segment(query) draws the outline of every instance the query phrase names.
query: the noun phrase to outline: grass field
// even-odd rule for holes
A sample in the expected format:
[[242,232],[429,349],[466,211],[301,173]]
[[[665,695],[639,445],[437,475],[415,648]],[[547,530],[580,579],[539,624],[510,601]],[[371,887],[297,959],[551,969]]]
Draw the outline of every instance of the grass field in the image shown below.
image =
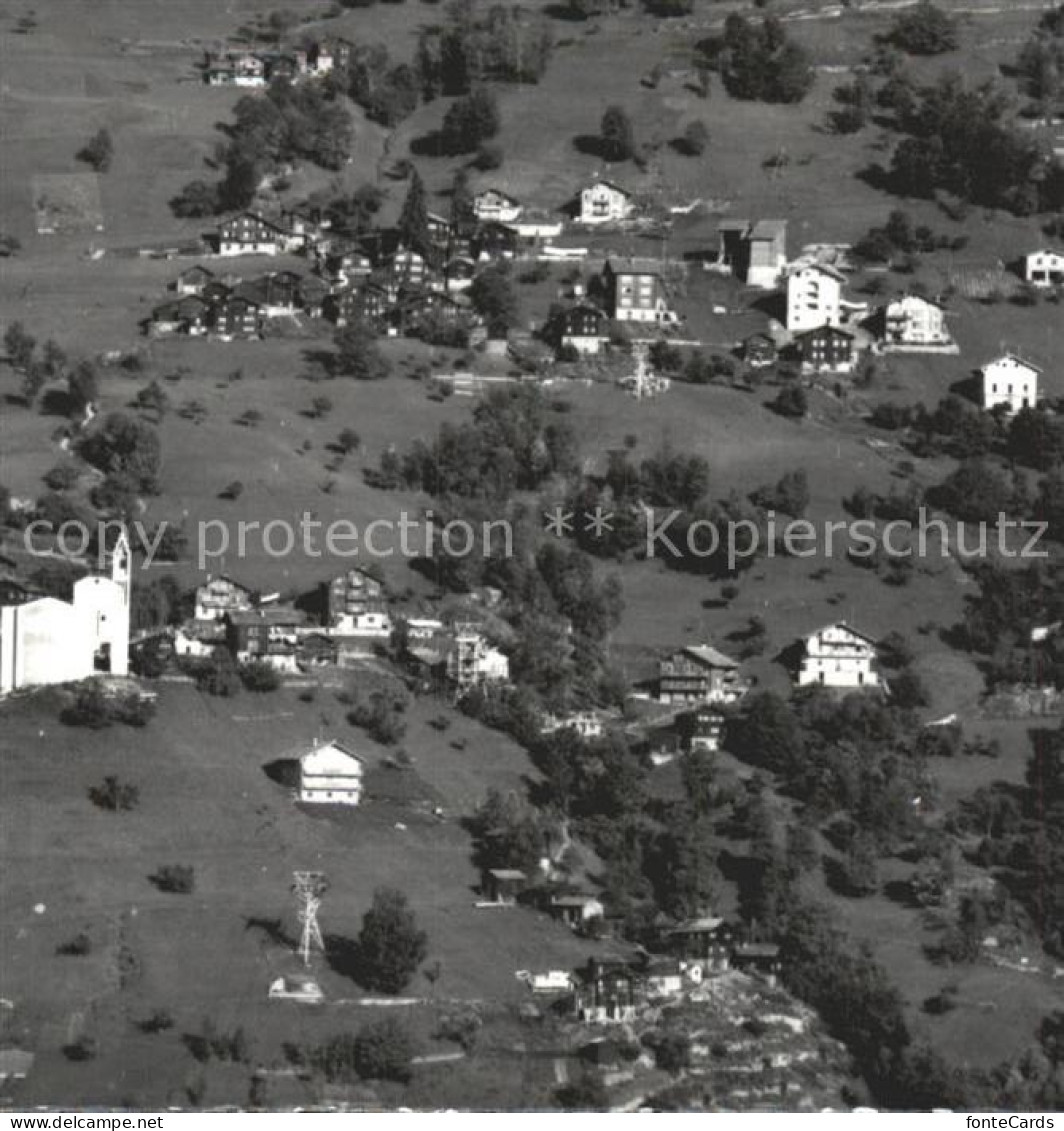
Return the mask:
[[[389,883],[405,891],[430,938],[430,960],[441,962],[440,999],[521,1000],[514,970],[570,966],[586,958],[590,944],[531,911],[474,909],[476,874],[470,863],[470,839],[457,823],[491,787],[516,788],[530,771],[523,752],[501,737],[460,719],[443,736],[426,724],[442,707],[434,702],[414,705],[407,740],[417,774],[440,796],[445,817],[431,820],[395,803],[372,802],[335,818],[307,814],[263,770],[324,732],[347,736],[373,765],[385,753],[343,721],[343,709],[324,695],[309,705],[288,692],[223,701],[204,698],[185,685],[163,687],[159,715],[143,732],[120,728],[94,733],[63,728],[45,696],[0,705],[0,808],[5,868],[0,879],[0,903],[5,909],[0,946],[0,994],[14,1003],[7,1031],[34,1035],[39,1058],[25,1102],[122,1103],[123,1087],[133,1088],[146,1106],[189,1102],[180,1092],[197,1066],[179,1042],[209,1015],[223,1028],[242,1023],[253,1038],[256,1062],[279,1059],[281,1040],[312,1039],[355,1025],[367,1015],[356,1006],[331,1005],[316,1011],[266,1001],[269,979],[297,969],[297,959],[248,921],[277,919],[286,934],[298,931],[289,890],[293,868],[322,869],[331,881],[320,918],[325,935],[352,938],[375,886]],[[109,773],[140,787],[140,805],[131,813],[116,815],[95,809],[85,793]],[[156,891],[146,877],[163,863],[192,864],[197,888],[187,897]],[[330,1001],[359,998],[364,991],[317,961],[318,972]],[[60,1049],[85,1032],[99,1041],[99,1058],[82,1066],[66,1060]],[[147,1039],[132,1024],[155,1009],[167,1009],[176,1020],[173,1031]],[[82,930],[93,940],[88,957],[59,957],[54,950]],[[122,985],[115,964],[123,945],[134,954],[138,971]],[[430,986],[418,979],[411,992],[426,997]],[[229,1091],[225,1102],[242,1102],[247,1096]],[[246,1074],[229,1085],[247,1088]]]

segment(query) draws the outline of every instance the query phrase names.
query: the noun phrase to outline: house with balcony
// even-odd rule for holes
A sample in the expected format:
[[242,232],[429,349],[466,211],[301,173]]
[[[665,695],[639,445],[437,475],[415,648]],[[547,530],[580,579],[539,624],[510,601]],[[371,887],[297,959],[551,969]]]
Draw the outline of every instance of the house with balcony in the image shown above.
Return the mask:
[[841,689],[875,688],[880,686],[880,678],[876,669],[877,649],[875,640],[844,622],[839,622],[822,628],[804,639],[797,680],[799,686],[818,686]]
[[740,678],[738,662],[709,645],[687,645],[676,650],[659,662],[658,697],[660,702],[669,704],[704,703],[732,703],[743,697],[749,686]]

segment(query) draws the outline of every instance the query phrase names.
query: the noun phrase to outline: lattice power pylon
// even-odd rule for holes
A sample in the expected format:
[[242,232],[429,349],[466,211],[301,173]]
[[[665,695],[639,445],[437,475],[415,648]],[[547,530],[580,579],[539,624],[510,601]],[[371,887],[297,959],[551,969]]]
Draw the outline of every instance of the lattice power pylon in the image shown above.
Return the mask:
[[318,920],[318,910],[328,885],[324,872],[315,871],[294,871],[293,889],[298,903],[298,916],[301,926],[301,936],[298,950],[305,966],[309,966],[312,948],[316,948],[324,952],[325,947]]

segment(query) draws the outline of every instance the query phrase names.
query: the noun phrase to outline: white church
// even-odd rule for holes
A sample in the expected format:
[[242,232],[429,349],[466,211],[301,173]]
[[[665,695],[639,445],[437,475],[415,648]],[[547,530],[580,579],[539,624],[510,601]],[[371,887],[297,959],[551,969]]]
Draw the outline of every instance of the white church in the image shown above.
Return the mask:
[[70,603],[47,596],[21,604],[0,606],[0,695],[24,688],[82,680],[97,674],[128,675],[132,564],[129,541],[123,532],[110,555],[110,576],[90,575],[75,582]]

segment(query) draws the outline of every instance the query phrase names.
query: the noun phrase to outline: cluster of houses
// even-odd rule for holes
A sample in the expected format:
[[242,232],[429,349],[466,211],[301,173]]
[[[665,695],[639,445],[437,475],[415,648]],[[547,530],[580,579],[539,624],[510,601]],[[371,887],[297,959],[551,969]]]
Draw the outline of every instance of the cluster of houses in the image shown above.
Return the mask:
[[[560,216],[535,212],[500,187],[486,187],[473,196],[473,228],[460,234],[449,219],[431,212],[427,216],[429,247],[414,251],[393,228],[351,236],[336,229],[327,211],[310,205],[288,207],[271,217],[249,211],[225,219],[212,241],[217,257],[300,255],[311,261],[307,272],[271,271],[246,279],[230,273],[217,276],[201,263],[187,269],[173,282],[174,297],[154,309],[144,328],[152,334],[182,333],[225,340],[262,336],[271,320],[298,315],[326,319],[339,327],[362,321],[384,334],[424,336],[454,328],[463,344],[474,345],[488,336],[466,293],[480,269],[493,262],[531,258],[544,261],[584,263],[589,249],[558,244],[566,224]],[[793,261],[788,258],[786,220],[725,219],[719,223],[717,250],[704,266],[740,279],[746,286],[778,294],[780,316],[736,345],[737,352],[754,369],[793,359],[806,373],[851,374],[866,353],[958,354],[943,303],[926,294],[909,292],[875,305],[846,298],[846,250],[831,245],[808,248]],[[686,274],[686,265],[659,258],[607,254],[593,296],[582,283],[571,287],[569,304],[554,309],[539,331],[549,345],[581,355],[596,355],[606,348],[617,323],[648,339],[679,330],[686,320],[676,308],[677,278]],[[637,198],[614,182],[597,177],[560,210],[581,226],[624,225],[642,214]],[[1014,355],[1004,355],[981,369],[982,401],[985,408],[1034,406],[1038,397],[1038,368]],[[1045,248],[1024,257],[1022,274],[1033,286],[1050,288],[1064,280],[1064,255]]]
[[305,46],[271,50],[234,48],[206,52],[200,67],[204,83],[209,86],[230,86],[252,88],[264,88],[277,79],[295,82],[311,78],[322,78],[332,73],[335,68],[347,66],[355,45],[342,37],[331,41],[310,42]]
[[[629,1024],[636,1021],[644,1010],[700,989],[710,979],[731,969],[751,974],[774,986],[781,969],[781,950],[777,943],[740,938],[740,933],[721,917],[705,915],[671,925],[662,924],[658,929],[654,953],[644,950],[635,957],[594,958],[572,971],[560,970],[537,974],[522,970],[516,975],[535,993],[566,999],[572,1016],[587,1025]],[[554,909],[579,903],[579,896],[566,902],[566,897],[554,896],[548,906],[556,918],[565,918]]]
[[203,660],[225,650],[238,664],[263,663],[282,674],[296,674],[327,666],[341,666],[393,638],[393,630],[402,623],[403,661],[430,680],[442,680],[457,696],[485,683],[505,683],[509,678],[508,657],[490,642],[481,623],[463,619],[447,624],[436,618],[408,617],[397,623],[391,616],[383,583],[369,571],[354,567],[319,586],[315,613],[261,594],[225,575],[210,577],[196,590],[193,616],[171,633],[172,653],[180,659]]

